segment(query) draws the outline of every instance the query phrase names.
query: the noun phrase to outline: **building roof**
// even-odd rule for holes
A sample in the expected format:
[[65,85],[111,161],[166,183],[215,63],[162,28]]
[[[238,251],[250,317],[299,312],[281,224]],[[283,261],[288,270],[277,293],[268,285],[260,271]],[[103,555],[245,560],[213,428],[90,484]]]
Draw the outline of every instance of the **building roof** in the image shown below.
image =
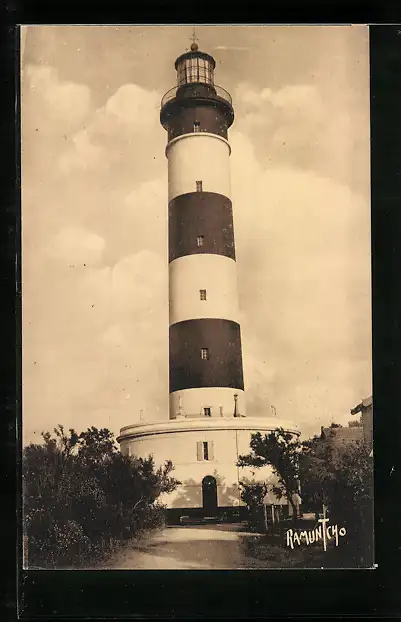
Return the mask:
[[360,404],[350,410],[350,413],[353,415],[357,414],[373,406],[373,400],[372,396],[369,396],[369,397],[362,400]]

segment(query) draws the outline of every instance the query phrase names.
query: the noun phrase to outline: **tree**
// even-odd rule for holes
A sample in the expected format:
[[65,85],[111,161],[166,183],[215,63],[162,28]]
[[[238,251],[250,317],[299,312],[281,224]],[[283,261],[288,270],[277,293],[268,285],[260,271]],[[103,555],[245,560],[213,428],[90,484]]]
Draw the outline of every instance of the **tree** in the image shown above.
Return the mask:
[[262,437],[260,432],[252,434],[250,443],[251,453],[239,456],[237,466],[242,467],[247,467],[252,466],[258,468],[269,465],[271,465],[278,478],[278,484],[272,487],[274,494],[279,498],[285,496],[293,511],[293,520],[296,521],[298,517],[298,509],[297,505],[294,501],[294,495],[299,492],[299,457],[302,451],[302,446],[297,436],[291,433],[287,432],[282,428],[277,428],[276,430]]
[[365,517],[371,512],[367,509],[373,507],[373,463],[368,446],[363,440],[351,443],[340,451],[334,467],[336,484],[331,491],[331,502],[333,506],[333,512],[339,520],[345,521],[350,528],[352,524],[361,524],[365,522]]
[[361,563],[371,563],[373,558],[372,553],[373,525],[373,463],[368,445],[363,441],[355,441],[341,447],[336,447],[327,439],[314,438],[303,442],[303,450],[300,461],[300,477],[302,485],[302,497],[305,505],[309,505],[318,512],[323,503],[329,508],[331,521],[347,529],[349,542],[348,553],[358,556]]
[[316,512],[320,512],[323,504],[328,507],[331,496],[331,488],[334,484],[336,477],[334,465],[335,461],[335,455],[336,450],[329,438],[316,436],[302,442],[302,451],[299,462],[299,473],[302,490],[303,507]]
[[99,430],[93,427],[78,435],[72,428],[67,435],[60,424],[54,431],[53,437],[50,433],[43,434],[43,444],[31,444],[23,450],[23,463],[24,525],[29,544],[29,565],[48,567],[68,565],[80,566],[101,558],[103,554],[112,548],[114,543],[122,542],[139,535],[145,530],[154,528],[163,523],[164,507],[157,501],[161,493],[173,491],[179,482],[170,476],[174,466],[169,461],[156,470],[152,456],[141,458],[123,456],[116,447],[112,433],[106,429]]
[[259,531],[263,524],[264,519],[263,512],[263,501],[268,489],[266,483],[257,482],[248,483],[250,482],[241,481],[239,483],[241,498],[247,507],[249,527],[253,530]]

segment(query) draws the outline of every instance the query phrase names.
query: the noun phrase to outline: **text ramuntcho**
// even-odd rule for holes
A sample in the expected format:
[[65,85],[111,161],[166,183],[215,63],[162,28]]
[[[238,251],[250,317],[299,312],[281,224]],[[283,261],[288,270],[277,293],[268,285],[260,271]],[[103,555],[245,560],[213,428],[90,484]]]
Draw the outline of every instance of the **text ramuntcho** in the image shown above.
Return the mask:
[[326,552],[328,542],[335,539],[335,546],[339,546],[339,538],[346,535],[346,531],[345,527],[338,527],[338,525],[327,525],[329,518],[322,518],[318,520],[320,525],[311,530],[298,531],[291,529],[287,530],[286,535],[286,542],[293,550],[295,545],[299,546],[304,543],[307,545],[313,544],[321,541]]

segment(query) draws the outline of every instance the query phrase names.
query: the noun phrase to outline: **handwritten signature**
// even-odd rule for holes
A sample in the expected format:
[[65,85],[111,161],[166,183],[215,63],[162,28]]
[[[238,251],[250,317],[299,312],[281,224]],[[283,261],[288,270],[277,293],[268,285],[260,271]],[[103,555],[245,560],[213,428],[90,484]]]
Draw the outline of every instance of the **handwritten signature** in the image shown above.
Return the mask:
[[338,525],[327,525],[329,518],[321,518],[317,520],[321,525],[311,530],[295,531],[292,529],[287,530],[286,535],[286,541],[287,545],[294,549],[294,544],[299,546],[303,543],[308,545],[322,541],[324,550],[325,552],[327,549],[327,544],[330,540],[335,539],[335,545],[339,546],[339,538],[346,535],[346,529],[343,527],[338,528]]

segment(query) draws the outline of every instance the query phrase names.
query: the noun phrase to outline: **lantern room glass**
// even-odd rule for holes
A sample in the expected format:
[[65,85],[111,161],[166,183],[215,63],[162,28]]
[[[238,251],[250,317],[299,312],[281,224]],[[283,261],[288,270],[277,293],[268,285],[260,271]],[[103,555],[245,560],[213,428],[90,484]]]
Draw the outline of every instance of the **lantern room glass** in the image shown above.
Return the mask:
[[203,58],[196,56],[192,56],[185,59],[180,62],[177,67],[177,78],[178,86],[190,83],[204,83],[213,85],[213,66],[211,62]]

